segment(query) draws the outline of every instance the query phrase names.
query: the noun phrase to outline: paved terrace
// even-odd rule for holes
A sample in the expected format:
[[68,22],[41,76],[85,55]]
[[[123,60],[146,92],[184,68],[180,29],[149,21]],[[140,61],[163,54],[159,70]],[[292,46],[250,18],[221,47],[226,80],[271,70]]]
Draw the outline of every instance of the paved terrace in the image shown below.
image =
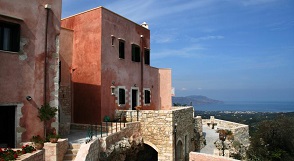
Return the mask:
[[215,147],[214,142],[218,139],[219,135],[220,134],[216,133],[216,129],[212,129],[207,126],[208,125],[203,125],[203,133],[205,137],[206,141],[206,146],[200,150],[200,153],[211,154],[212,154],[213,156],[214,152]]

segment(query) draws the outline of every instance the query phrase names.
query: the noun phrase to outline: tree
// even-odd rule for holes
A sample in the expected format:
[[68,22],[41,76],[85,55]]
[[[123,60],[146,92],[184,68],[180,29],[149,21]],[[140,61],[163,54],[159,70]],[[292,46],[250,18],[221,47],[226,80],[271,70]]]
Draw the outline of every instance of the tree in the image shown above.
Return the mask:
[[249,160],[264,160],[283,161],[294,160],[294,118],[280,116],[273,120],[269,120],[260,122],[257,128],[256,133],[252,136],[251,140],[251,144],[247,153],[248,153]]

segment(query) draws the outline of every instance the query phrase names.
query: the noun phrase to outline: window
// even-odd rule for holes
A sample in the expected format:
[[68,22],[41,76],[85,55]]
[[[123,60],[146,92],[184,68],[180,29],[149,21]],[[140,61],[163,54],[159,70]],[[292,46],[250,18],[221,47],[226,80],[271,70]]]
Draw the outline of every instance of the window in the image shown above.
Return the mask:
[[111,45],[114,46],[114,42],[115,38],[112,34],[111,36]]
[[119,104],[125,104],[125,89],[121,88],[119,88]]
[[119,43],[119,58],[124,59],[125,57],[125,45],[124,41],[120,40]]
[[144,91],[145,99],[145,104],[150,104],[150,90],[146,90]]
[[17,52],[19,51],[20,37],[20,26],[21,25],[12,23],[1,21],[0,22],[0,50],[9,51]]
[[132,61],[136,62],[140,62],[140,47],[138,45],[132,44]]
[[146,65],[150,65],[150,50],[149,49],[145,49],[144,56],[145,63]]

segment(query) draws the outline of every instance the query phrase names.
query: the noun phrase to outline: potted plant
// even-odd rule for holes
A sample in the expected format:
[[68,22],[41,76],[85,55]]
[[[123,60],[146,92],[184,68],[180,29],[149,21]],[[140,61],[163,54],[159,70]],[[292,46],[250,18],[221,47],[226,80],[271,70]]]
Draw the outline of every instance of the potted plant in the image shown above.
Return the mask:
[[42,105],[41,108],[38,109],[38,113],[39,113],[38,117],[39,117],[41,121],[48,121],[52,119],[54,117],[55,117],[57,110],[57,108],[56,107],[52,107],[48,104],[44,104],[46,105]]
[[47,121],[49,121],[53,118],[54,118],[57,112],[58,111],[56,107],[51,107],[48,103],[46,104],[41,106],[41,108],[38,108],[38,116],[42,122],[43,120],[44,122],[44,129],[45,139],[46,137],[46,125]]
[[48,140],[52,143],[57,143],[59,138],[61,137],[57,134],[55,128],[52,132],[47,135]]
[[34,144],[36,149],[39,150],[41,150],[44,146],[44,139],[39,135],[35,136],[33,136],[31,140]]

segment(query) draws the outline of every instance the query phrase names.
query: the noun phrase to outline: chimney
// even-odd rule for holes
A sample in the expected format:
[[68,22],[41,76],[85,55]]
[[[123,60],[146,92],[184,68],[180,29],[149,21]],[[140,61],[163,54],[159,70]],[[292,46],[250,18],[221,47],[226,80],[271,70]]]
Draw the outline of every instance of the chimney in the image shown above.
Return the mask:
[[149,27],[147,23],[145,22],[144,22],[140,25],[143,27],[147,29],[149,29]]

